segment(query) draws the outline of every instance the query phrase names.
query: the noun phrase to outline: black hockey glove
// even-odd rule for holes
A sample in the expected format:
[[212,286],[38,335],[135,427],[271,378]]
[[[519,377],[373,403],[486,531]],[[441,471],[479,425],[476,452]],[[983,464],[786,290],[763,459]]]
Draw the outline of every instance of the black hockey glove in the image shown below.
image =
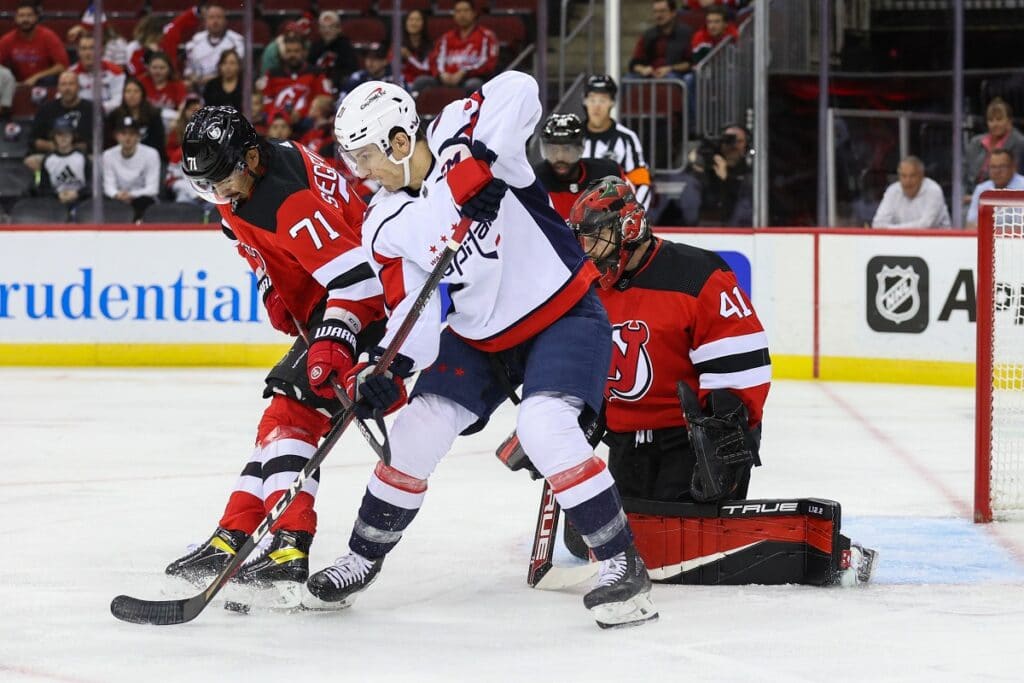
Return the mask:
[[690,487],[691,495],[696,502],[710,502],[729,498],[752,466],[760,466],[756,443],[748,427],[748,414],[745,406],[733,393],[723,390],[714,390],[708,398],[709,415],[701,409],[697,395],[683,382],[679,382],[677,387],[683,411],[688,423],[688,435],[696,460]]
[[404,380],[412,374],[414,361],[398,353],[384,373],[373,375],[377,362],[384,350],[376,346],[370,354],[370,359],[359,363],[351,369],[345,379],[346,389],[354,402],[356,416],[362,419],[374,418],[394,412],[407,402],[407,395]]
[[478,193],[467,200],[462,206],[461,214],[480,223],[489,223],[496,219],[501,202],[508,188],[507,184],[499,178],[492,178],[490,182]]
[[478,222],[490,222],[495,219],[502,200],[509,186],[502,180],[493,176],[490,167],[498,156],[481,141],[461,137],[448,140],[441,147],[439,152],[452,145],[462,145],[469,149],[471,157],[460,161],[447,172],[446,179],[454,200],[461,208],[462,215]]

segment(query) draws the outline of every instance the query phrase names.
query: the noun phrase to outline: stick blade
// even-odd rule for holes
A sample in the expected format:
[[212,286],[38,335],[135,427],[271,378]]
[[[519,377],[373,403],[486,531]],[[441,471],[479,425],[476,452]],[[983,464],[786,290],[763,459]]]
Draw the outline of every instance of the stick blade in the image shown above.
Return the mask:
[[125,595],[119,595],[112,600],[110,608],[113,616],[122,621],[139,624],[168,625],[184,623],[194,617],[197,612],[189,617],[186,612],[187,599],[154,601],[144,600]]
[[597,575],[599,567],[599,562],[592,562],[584,565],[564,566],[551,565],[547,570],[532,587],[537,589],[554,591],[567,589],[587,581]]

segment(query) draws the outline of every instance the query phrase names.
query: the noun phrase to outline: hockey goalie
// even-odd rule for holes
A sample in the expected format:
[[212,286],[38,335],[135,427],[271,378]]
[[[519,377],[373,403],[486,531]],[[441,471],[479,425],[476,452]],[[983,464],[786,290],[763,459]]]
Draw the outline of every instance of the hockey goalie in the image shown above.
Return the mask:
[[[586,252],[600,270],[599,293],[613,328],[613,352],[602,415],[580,420],[595,446],[600,439],[609,446],[608,466],[619,487],[637,548],[655,582],[690,584],[772,584],[851,585],[869,581],[877,554],[840,534],[840,503],[826,499],[746,500],[751,468],[758,466],[762,412],[770,387],[771,367],[766,335],[751,302],[726,263],[712,252],[654,237],[629,184],[616,177],[606,177],[591,185],[573,204],[568,222]],[[550,566],[552,525],[557,524],[557,505],[545,490],[529,581],[533,586]],[[514,434],[499,449],[497,455],[512,469],[531,467]],[[586,559],[587,541],[567,525],[564,540],[573,554]]]

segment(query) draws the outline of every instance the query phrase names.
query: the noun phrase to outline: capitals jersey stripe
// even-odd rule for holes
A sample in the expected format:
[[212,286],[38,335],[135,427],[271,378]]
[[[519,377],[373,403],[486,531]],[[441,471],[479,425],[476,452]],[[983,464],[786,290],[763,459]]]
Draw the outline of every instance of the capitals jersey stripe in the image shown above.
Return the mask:
[[560,318],[563,314],[574,306],[587,292],[600,275],[593,263],[588,260],[583,264],[570,281],[544,304],[531,312],[509,327],[496,334],[485,339],[469,339],[451,330],[468,344],[483,351],[494,352],[505,350],[517,345],[540,333]]
[[[400,205],[398,209],[380,222],[370,241],[371,251],[376,262],[382,265],[378,277],[383,287],[385,298],[385,307],[389,312],[393,311],[398,304],[406,295],[406,290],[402,259],[384,257],[379,254],[376,248],[377,239],[381,234],[383,228],[391,221],[397,218],[413,201],[409,200]],[[375,205],[371,205],[367,212],[368,217]]]
[[565,266],[574,272],[585,258],[581,256],[580,248],[575,236],[564,221],[551,206],[548,194],[538,179],[528,188],[509,188],[534,220]]
[[705,343],[697,348],[690,351],[690,359],[695,364],[703,363],[713,359],[762,349],[767,350],[768,340],[765,332],[756,332],[751,334],[731,336]]
[[718,374],[744,371],[770,365],[770,357],[767,348],[715,358],[701,363],[694,363],[695,370],[702,375],[706,373]]
[[771,366],[763,366],[753,369],[727,373],[703,373],[699,375],[700,388],[704,390],[725,389],[747,389],[769,384],[771,380]]

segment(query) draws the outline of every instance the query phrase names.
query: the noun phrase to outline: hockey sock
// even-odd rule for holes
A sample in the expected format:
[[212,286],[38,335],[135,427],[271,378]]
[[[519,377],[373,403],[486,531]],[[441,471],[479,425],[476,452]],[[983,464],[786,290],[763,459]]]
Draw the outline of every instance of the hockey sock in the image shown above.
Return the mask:
[[[263,415],[258,428],[256,445],[252,456],[239,477],[220,522],[221,527],[251,533],[294,480],[314,451],[319,440],[329,427],[328,419],[313,409],[287,397],[275,395]],[[274,526],[274,530],[281,528],[312,533],[316,531],[316,514],[313,507],[319,476],[319,470],[305,483],[302,491]]]
[[410,476],[382,463],[378,463],[367,486],[349,542],[350,549],[366,558],[375,559],[385,556],[398,542],[404,531],[415,517],[423,501],[427,487],[427,481]]
[[593,456],[581,464],[548,477],[556,498],[564,510],[567,518],[581,535],[598,560],[608,559],[622,552],[632,544],[633,539],[615,483],[602,460]]

